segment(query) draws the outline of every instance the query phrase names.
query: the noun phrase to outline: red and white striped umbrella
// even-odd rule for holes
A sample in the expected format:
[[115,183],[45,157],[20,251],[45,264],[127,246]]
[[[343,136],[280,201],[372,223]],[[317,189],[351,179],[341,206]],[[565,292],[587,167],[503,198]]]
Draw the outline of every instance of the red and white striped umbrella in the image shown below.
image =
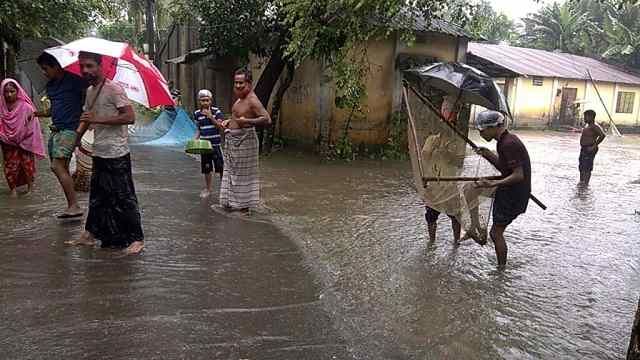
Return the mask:
[[78,60],[78,52],[83,51],[90,52],[102,55],[102,67],[105,76],[121,85],[125,90],[129,99],[147,107],[154,107],[162,105],[174,105],[166,80],[157,68],[148,60],[138,55],[128,43],[114,42],[97,38],[87,37],[59,46],[44,50],[54,56],[65,70],[76,74],[81,75]]

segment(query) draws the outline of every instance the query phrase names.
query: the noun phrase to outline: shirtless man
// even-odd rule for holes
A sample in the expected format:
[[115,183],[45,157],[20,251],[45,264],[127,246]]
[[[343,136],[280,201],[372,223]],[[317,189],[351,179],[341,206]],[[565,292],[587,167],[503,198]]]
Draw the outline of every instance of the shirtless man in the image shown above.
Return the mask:
[[595,123],[596,113],[592,110],[588,110],[584,112],[584,120],[587,125],[583,130],[580,141],[581,149],[579,159],[579,164],[580,180],[579,185],[584,186],[588,186],[590,181],[594,160],[597,153],[599,144],[605,139],[606,135],[600,126]]
[[225,170],[223,176],[220,193],[220,204],[226,211],[242,211],[246,213],[249,209],[258,207],[259,201],[258,155],[259,147],[255,126],[267,126],[271,124],[270,116],[253,91],[251,73],[246,69],[236,71],[234,79],[234,92],[238,98],[232,108],[232,118],[221,123],[225,129],[225,141],[224,154]]

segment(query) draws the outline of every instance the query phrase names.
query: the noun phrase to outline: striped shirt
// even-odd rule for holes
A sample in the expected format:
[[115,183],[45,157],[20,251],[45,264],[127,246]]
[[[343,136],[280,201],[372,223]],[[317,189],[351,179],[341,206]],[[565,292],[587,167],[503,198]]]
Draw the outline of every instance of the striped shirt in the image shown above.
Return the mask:
[[[199,130],[200,134],[200,139],[205,140],[209,140],[213,146],[220,146],[221,142],[221,136],[218,129],[210,119],[206,115],[202,114],[201,110],[196,110],[194,113],[194,118]],[[224,120],[224,116],[221,110],[215,107],[211,107],[211,112],[216,120]]]

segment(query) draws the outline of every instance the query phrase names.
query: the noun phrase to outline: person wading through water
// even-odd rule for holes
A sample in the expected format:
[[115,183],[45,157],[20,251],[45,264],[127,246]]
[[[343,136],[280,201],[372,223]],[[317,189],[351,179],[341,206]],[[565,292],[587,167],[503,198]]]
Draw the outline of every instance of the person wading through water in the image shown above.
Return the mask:
[[80,139],[77,134],[85,94],[88,84],[83,78],[63,70],[56,59],[51,54],[44,52],[37,59],[38,64],[49,81],[46,86],[47,95],[51,102],[51,108],[45,111],[37,112],[35,116],[52,118],[51,133],[48,144],[48,151],[51,163],[51,170],[56,176],[64,192],[67,202],[67,208],[57,217],[61,219],[82,217],[84,211],[79,207],[73,179],[69,172],[69,164],[74,150]]
[[128,145],[128,124],[134,124],[135,116],[133,108],[122,87],[104,76],[101,66],[102,55],[80,51],[78,58],[82,74],[91,86],[88,90],[83,114],[80,119],[81,125],[80,137],[89,125],[94,129],[93,173],[91,179],[89,209],[84,231],[78,240],[67,242],[72,245],[94,245],[96,239],[101,241],[101,247],[126,248],[126,253],[131,254],[139,253],[144,247],[140,213],[132,176],[130,152]]
[[508,248],[504,236],[505,229],[521,214],[526,212],[531,191],[531,170],[530,159],[526,147],[516,135],[510,133],[504,126],[504,115],[496,111],[488,110],[477,115],[477,127],[483,139],[487,141],[496,140],[498,156],[486,148],[479,147],[476,151],[497,167],[504,177],[500,180],[491,180],[483,179],[477,182],[477,187],[497,187],[492,211],[493,223],[490,234],[495,246],[495,250],[499,266],[503,269],[506,264]]
[[7,78],[0,83],[0,146],[2,151],[4,172],[10,191],[10,197],[17,197],[17,188],[27,184],[27,193],[32,192],[36,168],[35,157],[44,158],[44,150],[42,134],[38,119],[34,114],[35,108],[30,98],[16,80]]
[[258,207],[260,198],[258,157],[259,153],[258,138],[256,133],[255,126],[268,126],[272,123],[270,116],[253,91],[251,73],[245,69],[236,71],[234,79],[234,92],[238,98],[232,108],[232,118],[221,123],[225,129],[224,162],[225,166],[220,193],[220,204],[226,211],[241,211],[248,214],[249,209]]
[[588,110],[584,112],[584,120],[587,126],[583,129],[580,140],[581,149],[579,157],[579,164],[580,180],[579,185],[584,186],[588,186],[590,181],[592,171],[595,157],[599,149],[599,144],[603,142],[606,136],[601,127],[595,123],[596,112],[592,110]]

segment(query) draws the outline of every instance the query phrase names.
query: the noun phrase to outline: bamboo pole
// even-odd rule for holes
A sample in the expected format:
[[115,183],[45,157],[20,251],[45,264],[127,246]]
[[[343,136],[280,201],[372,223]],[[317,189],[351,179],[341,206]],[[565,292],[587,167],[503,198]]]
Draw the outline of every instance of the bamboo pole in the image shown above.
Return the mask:
[[[612,127],[612,132],[617,136],[622,136],[622,135],[618,130],[606,105],[602,97],[594,80],[591,75],[590,71],[587,68],[587,73],[592,84],[600,101],[601,102],[610,121],[610,123]],[[615,88],[614,91],[615,92]]]
[[414,141],[417,161],[421,177],[424,177],[424,169],[422,165],[422,158],[420,152],[418,139],[414,121],[413,120],[406,87],[403,87],[403,100],[405,103],[407,111],[409,127]]
[[[404,83],[405,91],[407,87],[426,105],[437,115],[440,120],[444,123],[460,137],[470,146],[475,150],[479,148],[476,144],[452,124],[447,121],[437,109],[428,99],[418,92],[415,88],[411,86],[405,81]],[[531,200],[544,210],[548,208],[539,200],[531,193],[529,196]],[[488,158],[487,160],[493,165],[497,168],[496,164],[493,164]]]
[[490,177],[423,177],[423,182],[465,182],[478,181],[483,179],[490,180],[499,180],[505,178],[501,176],[492,176]]

